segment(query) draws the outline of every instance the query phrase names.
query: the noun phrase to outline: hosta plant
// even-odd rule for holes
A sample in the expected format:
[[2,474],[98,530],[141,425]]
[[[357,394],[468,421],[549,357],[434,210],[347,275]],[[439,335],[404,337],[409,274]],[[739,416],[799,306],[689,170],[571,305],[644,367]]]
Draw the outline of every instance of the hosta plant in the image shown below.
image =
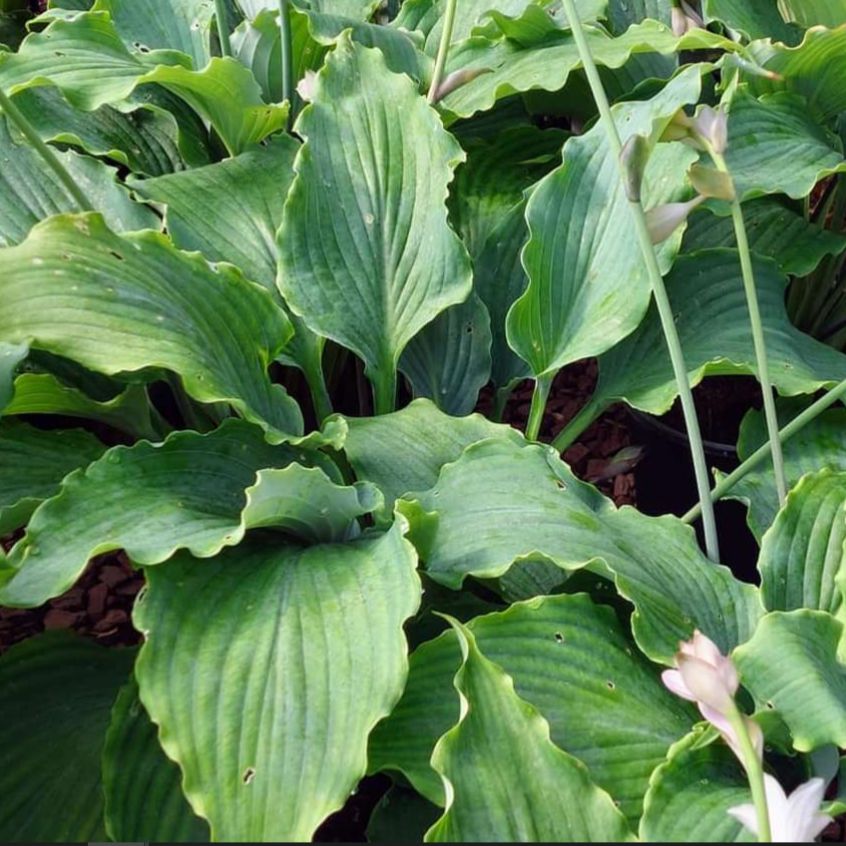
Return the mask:
[[[113,648],[61,631],[30,637],[0,656],[0,839],[14,841],[310,841],[367,778],[384,793],[368,819],[369,839],[447,841],[719,841],[815,837],[829,818],[846,810],[839,749],[846,747],[846,668],[843,657],[846,522],[845,355],[796,315],[796,297],[825,302],[826,320],[839,320],[846,90],[846,6],[842,2],[755,4],[604,0],[406,0],[402,5],[356,0],[53,0],[33,18],[14,18],[0,63],[0,606],[34,609],[70,589],[93,558],[121,550],[146,581],[132,611],[141,646]],[[613,402],[660,415],[682,395],[698,477],[708,555],[685,520],[621,508],[571,471],[559,453]],[[710,489],[689,388],[711,375],[757,374],[768,403],[745,419],[737,448],[744,464]],[[759,547],[760,584],[744,583],[719,563],[710,501],[727,494],[744,500]],[[598,358],[599,383],[584,409],[546,444],[537,440],[555,373],[583,358]],[[499,422],[510,392],[527,378],[536,386],[526,433]],[[474,411],[485,385],[494,398],[490,419]]]

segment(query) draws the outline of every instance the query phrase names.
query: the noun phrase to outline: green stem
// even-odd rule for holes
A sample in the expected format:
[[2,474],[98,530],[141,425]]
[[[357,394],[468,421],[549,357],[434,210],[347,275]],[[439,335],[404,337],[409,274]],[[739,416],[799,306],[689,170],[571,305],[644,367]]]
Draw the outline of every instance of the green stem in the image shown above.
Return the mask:
[[381,368],[370,378],[373,387],[374,409],[374,415],[389,414],[395,410],[397,385],[396,370],[392,367]]
[[438,90],[442,82],[449,48],[452,38],[457,4],[457,0],[446,0],[446,9],[443,27],[433,75],[428,93],[427,99],[430,104],[434,104],[437,99]]
[[[742,276],[751,328],[759,382],[762,390],[766,423],[769,438],[772,445],[772,458],[779,504],[783,506],[787,493],[787,488],[781,444],[778,438],[778,423],[773,386],[769,375],[768,358],[750,250],[740,201],[735,192],[731,205],[735,236],[741,265]],[[706,141],[706,145],[717,170],[731,177],[725,158]]]
[[224,57],[230,57],[232,53],[230,41],[228,22],[225,5],[225,0],[215,0],[215,17],[216,25],[221,52]]
[[734,705],[726,715],[737,737],[741,755],[741,760],[746,772],[756,813],[758,828],[758,842],[771,842],[771,832],[764,781],[763,765],[749,735],[744,717]]
[[551,386],[553,375],[539,376],[535,382],[535,386],[532,398],[529,416],[525,434],[527,439],[533,441],[537,440],[539,433]]
[[[834,403],[846,395],[846,380],[844,380],[798,415],[794,419],[778,432],[778,440],[782,445]],[[770,455],[770,445],[768,441],[754,452],[733,471],[718,482],[711,492],[712,501],[717,501],[729,491],[744,477],[764,461]],[[700,515],[700,506],[696,505],[681,518],[686,523],[690,523]]]
[[607,407],[605,403],[595,402],[593,396],[564,427],[552,441],[552,446],[560,453],[567,449]]
[[[720,560],[714,512],[709,493],[709,477],[702,439],[681,345],[672,311],[649,232],[644,210],[639,200],[630,201],[637,236],[648,273],[672,364],[687,429],[699,498],[702,511],[706,550],[709,557],[715,562]],[[627,176],[622,158],[622,143],[600,78],[572,0],[563,0],[563,4],[591,90],[603,123],[610,148],[618,164],[621,180],[625,185]]]
[[502,422],[505,409],[508,401],[513,391],[513,382],[499,389],[495,392],[492,410],[489,418],[494,422]]
[[288,124],[288,130],[292,126],[294,105],[293,98],[294,89],[293,80],[292,37],[289,0],[279,0],[279,17],[282,73],[282,91],[283,99],[289,103]]
[[316,362],[314,366],[307,366],[303,371],[308,385],[318,425],[322,425],[326,418],[333,413],[331,401],[327,388],[324,373],[320,362]]
[[95,207],[57,156],[53,149],[44,142],[29,122],[6,94],[0,89],[0,108],[14,124],[57,176],[82,211],[94,211]]

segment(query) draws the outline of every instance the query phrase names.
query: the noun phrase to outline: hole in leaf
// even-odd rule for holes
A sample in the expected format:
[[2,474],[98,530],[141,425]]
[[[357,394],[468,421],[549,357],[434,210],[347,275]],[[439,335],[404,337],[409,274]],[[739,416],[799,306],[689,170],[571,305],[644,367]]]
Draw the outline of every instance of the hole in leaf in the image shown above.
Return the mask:
[[774,710],[774,704],[770,701],[765,702],[765,707],[770,710]]
[[563,644],[565,641],[563,634],[559,632],[555,632],[554,636],[555,640],[558,644]]
[[124,258],[121,254],[116,251],[112,250],[110,250],[110,255],[117,259],[118,260],[123,262]]
[[249,766],[244,772],[242,778],[243,783],[246,785],[250,784],[255,776],[255,769]]
[[607,681],[606,682],[606,686],[607,686],[609,690],[615,690],[616,686],[614,682],[610,680],[609,680]]

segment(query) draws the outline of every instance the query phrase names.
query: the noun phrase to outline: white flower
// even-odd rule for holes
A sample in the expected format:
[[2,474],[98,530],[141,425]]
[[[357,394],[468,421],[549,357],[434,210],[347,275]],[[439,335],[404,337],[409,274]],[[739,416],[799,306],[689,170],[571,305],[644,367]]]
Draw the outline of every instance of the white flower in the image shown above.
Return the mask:
[[[679,651],[674,658],[677,669],[663,671],[661,680],[669,690],[683,698],[697,703],[702,716],[716,728],[741,762],[743,758],[737,733],[728,715],[736,711],[734,698],[739,686],[738,674],[731,660],[722,654],[716,644],[696,629],[691,640],[679,643]],[[757,723],[744,715],[742,718],[759,760],[763,757],[763,734]]]
[[[772,842],[812,842],[833,819],[819,811],[825,788],[825,781],[820,778],[813,778],[798,787],[787,797],[779,782],[772,775],[764,774],[764,780]],[[750,803],[728,809],[728,813],[737,819],[753,834],[758,835],[757,819],[754,806]]]

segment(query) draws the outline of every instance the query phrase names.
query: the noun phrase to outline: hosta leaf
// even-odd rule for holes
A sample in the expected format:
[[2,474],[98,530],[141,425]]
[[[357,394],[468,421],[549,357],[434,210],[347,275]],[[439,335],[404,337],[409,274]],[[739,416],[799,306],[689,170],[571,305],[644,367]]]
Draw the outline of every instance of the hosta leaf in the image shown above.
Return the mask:
[[28,343],[24,342],[19,344],[9,343],[0,340],[0,415],[4,410],[13,396],[15,373],[19,365],[27,356],[29,349]]
[[209,44],[209,32],[214,9],[213,0],[181,0],[177,3],[163,4],[157,0],[95,0],[92,10],[108,12],[118,33],[128,48],[143,51],[168,48],[180,51],[191,57],[195,69],[202,69],[210,59]]
[[120,842],[209,842],[208,826],[192,812],[181,791],[181,774],[177,765],[166,757],[159,743],[156,730],[139,699],[137,683],[133,679],[121,689],[116,699],[104,745],[102,765],[106,831],[112,840]]
[[669,26],[671,22],[671,0],[609,0],[606,15],[611,31],[615,33],[622,33],[632,25],[643,21],[648,18],[659,21]]
[[791,611],[795,609],[810,608],[837,614],[843,603],[842,586],[846,580],[846,554],[843,549],[846,538],[846,473],[835,473],[829,470],[822,470],[816,474],[804,476],[790,492],[786,502],[772,526],[763,536],[758,566],[761,573],[761,593],[765,606],[771,610]]
[[[518,695],[534,705],[550,724],[552,742],[587,765],[592,779],[612,795],[630,821],[637,820],[649,775],[677,737],[688,730],[694,718],[688,706],[665,691],[653,667],[634,651],[611,609],[595,604],[584,594],[541,597],[512,605],[507,611],[475,618],[468,624],[482,651],[512,678]],[[376,728],[370,742],[371,769],[400,770],[426,797],[443,804],[443,789],[429,763],[435,741],[457,721],[459,711],[458,698],[448,684],[461,660],[455,634],[451,631],[419,647],[411,656],[409,678],[405,693],[390,717]]]
[[703,0],[703,12],[708,22],[716,20],[750,39],[759,39],[770,38],[792,45],[801,40],[802,32],[798,27],[785,21],[779,10],[779,6],[784,4],[784,0],[765,0],[755,3],[738,3],[731,0]]
[[15,646],[0,659],[0,837],[6,842],[85,842],[105,839],[101,774],[101,751],[115,697],[131,671],[135,649],[102,648],[93,642],[62,632],[47,632]]
[[414,401],[397,413],[371,418],[344,418],[349,428],[344,450],[358,478],[375,483],[383,493],[387,510],[393,509],[394,501],[407,492],[428,489],[436,483],[442,466],[458,458],[466,446],[482,439],[499,437],[521,443],[523,437],[509,426],[493,423],[479,413],[458,419],[448,416],[426,399]]
[[111,232],[98,214],[53,217],[35,227],[21,245],[0,251],[0,292],[5,306],[0,317],[0,341],[13,344],[28,341],[35,347],[66,356],[95,371],[110,374],[161,366],[180,374],[188,394],[203,402],[224,401],[232,404],[247,417],[283,432],[299,433],[302,424],[299,409],[282,388],[271,384],[264,370],[291,334],[290,324],[266,291],[245,281],[239,273],[223,266],[215,273],[201,257],[178,252],[160,234],[144,233],[121,237]]
[[390,532],[351,543],[307,548],[247,544],[201,563],[184,554],[166,565],[148,570],[149,590],[134,616],[146,639],[137,666],[142,701],[160,729],[159,739],[169,756],[181,763],[184,791],[195,811],[209,820],[214,840],[308,840],[328,813],[340,807],[366,770],[366,739],[375,723],[391,711],[403,688],[408,665],[402,624],[416,609],[421,595],[413,551],[397,523]]
[[[43,159],[30,145],[13,141],[5,119],[0,120],[0,247],[16,244],[23,240],[34,225],[48,216],[66,212],[80,211],[78,204],[55,173],[44,165]],[[132,201],[126,189],[116,181],[116,171],[97,160],[69,151],[55,153],[93,205],[107,216],[116,232],[159,228],[160,222],[150,208]]]
[[348,487],[334,484],[319,467],[304,467],[299,464],[292,464],[284,468],[259,470],[256,484],[246,490],[247,502],[241,516],[242,524],[248,528],[269,527],[277,528],[314,543],[342,541],[354,538],[360,533],[356,517],[370,513],[382,505],[382,498],[377,488],[370,483],[360,482]]
[[97,420],[139,438],[145,437],[155,439],[157,432],[151,420],[150,406],[144,386],[133,385],[111,400],[97,401],[90,398],[77,388],[65,385],[50,373],[23,373],[15,379],[13,398],[2,412],[4,416],[31,414],[51,414]]
[[645,808],[638,835],[646,842],[751,842],[756,839],[733,817],[727,813],[729,808],[752,802],[747,779],[732,751],[721,740],[703,745],[701,730],[694,730],[671,748],[666,761],[654,771],[644,802]]
[[448,308],[420,331],[410,342],[400,359],[399,368],[410,381],[415,397],[427,397],[448,414],[459,416],[469,414],[475,407],[480,389],[488,382],[491,368],[491,339],[490,318],[482,300],[474,293],[463,303]]
[[[445,97],[441,102],[450,119],[469,116],[489,109],[499,100],[514,94],[533,90],[558,91],[564,87],[573,71],[581,67],[578,50],[569,31],[559,30],[548,33],[542,42],[534,46],[524,46],[512,37],[494,42],[481,38],[468,39],[451,50],[447,65],[449,72],[461,69],[489,68],[490,72],[484,73]],[[675,54],[678,50],[720,48],[733,51],[738,46],[721,36],[697,29],[678,39],[666,25],[648,19],[614,39],[599,28],[588,28],[586,36],[596,64],[613,69],[620,68],[634,55],[641,53],[666,55]]]
[[[737,253],[731,249],[706,250],[679,259],[667,279],[667,289],[685,356],[691,384],[696,384],[708,373],[755,373],[755,356],[748,324],[748,314]],[[846,356],[815,340],[791,325],[784,306],[784,281],[774,262],[756,258],[753,265],[767,349],[771,382],[784,394],[811,393],[821,387],[846,378]],[[598,384],[591,402],[598,411],[621,399],[642,410],[655,414],[666,412],[678,395],[657,312],[653,305],[635,333],[600,358]]]
[[[1,604],[35,606],[69,588],[92,556],[122,547],[138,565],[160,564],[183,547],[201,558],[215,555],[225,546],[239,543],[248,527],[247,518],[250,514],[246,489],[254,485],[259,469],[284,466],[295,460],[310,461],[309,453],[286,445],[271,446],[265,442],[260,429],[232,419],[206,436],[190,431],[174,433],[160,446],[142,441],[132,447],[116,447],[86,469],[67,477],[59,494],[44,503],[30,521],[27,532],[10,553],[9,562],[18,572],[0,591]],[[273,513],[272,491],[252,491],[254,514],[262,526],[268,524]],[[287,490],[284,481],[292,481],[288,474],[280,479],[271,473],[267,480],[271,486],[279,485],[289,504],[310,490],[314,477],[296,480],[304,484]],[[333,517],[321,518],[331,525]],[[333,484],[324,475],[325,485]]]
[[618,510],[595,489],[577,480],[551,449],[538,445],[522,446],[506,440],[488,440],[468,446],[455,463],[444,465],[436,485],[425,493],[410,495],[396,505],[412,524],[410,534],[432,579],[456,589],[467,576],[493,578],[505,574],[515,560],[547,560],[567,570],[590,566],[599,573],[614,573],[620,594],[634,603],[633,632],[640,648],[653,660],[670,663],[679,640],[687,638],[696,626],[726,649],[748,638],[763,610],[756,589],[735,580],[726,568],[715,566],[701,554],[692,531],[674,517],[650,518],[628,507]]
[[[766,197],[743,203],[744,221],[751,250],[759,255],[774,258],[783,273],[801,276],[811,273],[826,256],[839,255],[846,247],[846,236],[806,221],[803,215],[773,198]],[[691,215],[683,238],[682,251],[689,252],[714,247],[736,247],[733,222],[730,215],[715,214],[704,210]]]
[[[214,58],[201,71],[192,71],[181,63],[190,61],[183,53],[154,51],[149,54],[131,53],[122,42],[108,14],[99,10],[74,16],[68,20],[56,20],[42,32],[30,35],[17,53],[0,55],[0,86],[11,94],[31,86],[50,83],[59,87],[72,105],[90,111],[103,105],[123,101],[142,83],[159,83],[183,99],[215,128],[230,153],[234,155],[284,126],[287,115],[287,106],[263,103],[259,85],[248,69],[232,58]],[[57,54],[63,61],[56,62]]]
[[[846,471],[846,409],[833,407],[817,417],[784,444],[785,473],[788,487],[795,486],[803,475],[827,468],[837,471]],[[744,502],[749,506],[748,521],[750,527],[759,539],[773,522],[779,509],[772,468],[765,462],[744,476],[732,489],[729,495]],[[761,411],[749,411],[743,420],[737,445],[739,458],[744,460],[767,440],[766,428]],[[779,405],[779,418],[782,426],[800,412],[807,402],[797,403],[783,403]]]
[[844,59],[846,44],[846,29],[841,27],[834,29],[814,28],[806,32],[802,43],[793,48],[763,40],[754,42],[749,48],[750,57],[759,65],[777,75],[777,79],[766,78],[751,73],[747,84],[757,93],[779,91],[785,91],[801,95],[807,100],[809,114],[823,122],[828,121],[846,109],[846,63]]
[[55,494],[62,480],[68,473],[97,459],[107,449],[97,438],[82,430],[42,430],[19,421],[1,420],[0,425],[0,536],[25,524],[39,503]]
[[789,21],[795,21],[806,28],[820,26],[834,28],[846,23],[846,2],[842,0],[779,0],[779,6]]
[[795,749],[806,752],[830,743],[839,746],[846,744],[846,667],[838,660],[837,651],[843,632],[843,625],[826,612],[799,609],[788,613],[772,612],[763,618],[750,641],[737,649],[732,657],[739,670],[742,683],[752,694],[759,705],[777,711],[791,731]]
[[742,90],[735,94],[729,108],[729,139],[725,157],[740,197],[782,192],[795,199],[805,197],[818,181],[830,174],[846,170],[846,165],[839,142],[809,116],[809,105],[805,98],[788,93],[777,93],[759,100]]
[[[183,157],[186,151],[180,147],[179,126],[174,116],[163,108],[151,104],[135,105],[126,112],[110,106],[102,106],[92,112],[83,112],[70,105],[59,90],[51,85],[26,89],[15,96],[15,104],[43,139],[76,146],[93,155],[106,157],[128,166],[131,171],[154,176],[184,168]],[[203,161],[191,161],[195,166]]]
[[248,278],[277,293],[276,280],[277,253],[275,238],[281,219],[284,200],[293,177],[293,162],[299,145],[289,135],[276,137],[266,146],[208,166],[146,180],[130,179],[129,184],[141,196],[166,205],[165,223],[173,241],[180,249],[201,251],[210,261],[227,261],[239,267]]
[[454,626],[461,649],[462,663],[454,681],[461,703],[460,722],[440,739],[432,754],[432,765],[448,785],[445,814],[427,833],[426,842],[502,841],[507,842],[617,841],[631,839],[626,822],[608,794],[596,787],[583,764],[551,743],[549,725],[536,708],[516,694],[513,678],[481,653],[472,633],[456,621]]
[[[631,332],[641,320],[649,302],[651,289],[641,252],[633,233],[631,204],[626,198],[615,157],[611,152],[601,124],[582,136],[571,138],[564,148],[564,163],[538,184],[527,204],[526,215],[531,236],[522,256],[530,284],[508,313],[507,332],[510,346],[528,363],[535,377],[550,376],[567,363],[603,352]],[[680,107],[697,99],[700,86],[700,70],[692,68],[684,72],[651,101],[617,105],[615,117],[624,134],[624,140],[636,133],[650,135],[654,127],[664,126]],[[679,198],[692,152],[681,145],[657,146],[647,169],[645,201],[649,206]],[[661,250],[665,268],[681,238],[680,234]]]
[[355,45],[344,35],[317,78],[313,102],[301,113],[296,130],[307,139],[296,160],[297,176],[289,194],[280,234],[280,288],[289,305],[313,331],[349,347],[364,360],[368,375],[379,387],[379,410],[390,410],[394,400],[391,388],[400,354],[414,335],[444,309],[467,298],[471,285],[470,261],[460,241],[447,224],[445,200],[452,169],[463,157],[460,149],[406,76],[389,73],[379,52]]

